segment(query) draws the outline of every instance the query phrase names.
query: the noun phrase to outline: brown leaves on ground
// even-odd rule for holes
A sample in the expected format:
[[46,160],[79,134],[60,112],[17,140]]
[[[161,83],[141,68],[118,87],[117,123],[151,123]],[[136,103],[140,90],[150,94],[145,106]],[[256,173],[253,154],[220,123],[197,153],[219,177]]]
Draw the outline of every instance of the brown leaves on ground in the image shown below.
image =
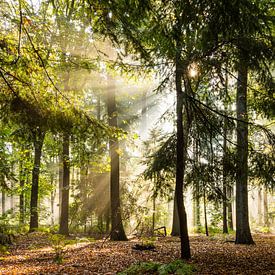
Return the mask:
[[[10,251],[10,255],[2,255],[0,259],[0,274],[109,274],[113,274],[126,268],[133,263],[144,261],[152,261],[166,263],[179,258],[180,243],[178,238],[172,237],[168,237],[160,239],[155,243],[156,251],[140,251],[132,249],[132,246],[138,242],[138,240],[133,240],[126,242],[119,242],[101,241],[81,243],[67,246],[64,256],[64,260],[62,264],[57,264],[53,261],[55,254],[51,247],[46,235],[41,233],[34,233],[19,237],[17,244],[11,247]],[[255,245],[250,246],[242,245],[236,245],[232,242],[229,242],[223,237],[190,236],[192,255],[192,262],[197,268],[197,274],[275,274],[275,235],[254,235]]]

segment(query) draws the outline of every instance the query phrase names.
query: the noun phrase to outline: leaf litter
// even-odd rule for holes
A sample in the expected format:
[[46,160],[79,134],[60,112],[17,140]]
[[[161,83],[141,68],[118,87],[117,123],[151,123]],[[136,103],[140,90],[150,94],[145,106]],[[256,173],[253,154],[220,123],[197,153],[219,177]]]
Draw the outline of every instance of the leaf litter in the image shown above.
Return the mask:
[[[13,274],[101,274],[109,275],[114,274],[125,269],[134,263],[145,262],[153,262],[168,263],[177,259],[180,257],[180,242],[179,238],[173,237],[168,237],[160,238],[154,242],[155,250],[136,250],[132,247],[141,241],[137,239],[132,239],[127,242],[97,241],[70,244],[65,247],[62,264],[58,264],[54,262],[55,254],[48,237],[46,233],[31,233],[17,238],[16,243],[10,247],[8,255],[4,254],[0,255],[0,274],[4,275]],[[195,274],[275,274],[275,235],[269,234],[258,234],[253,236],[256,245],[235,245],[229,238],[222,236],[207,237],[200,235],[190,236],[192,259],[188,262],[194,264],[197,270]]]

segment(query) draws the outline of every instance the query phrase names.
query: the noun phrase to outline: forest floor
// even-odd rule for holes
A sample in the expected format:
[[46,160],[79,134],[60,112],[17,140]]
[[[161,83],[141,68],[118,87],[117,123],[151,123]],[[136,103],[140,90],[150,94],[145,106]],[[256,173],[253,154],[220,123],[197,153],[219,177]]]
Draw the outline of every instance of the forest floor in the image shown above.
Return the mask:
[[[55,253],[46,233],[31,233],[17,238],[15,243],[9,249],[9,255],[0,254],[0,274],[100,274],[113,274],[126,268],[133,263],[137,263],[143,261],[167,263],[179,258],[180,243],[179,238],[173,237],[166,237],[160,238],[154,243],[156,247],[155,251],[140,251],[132,249],[133,245],[141,243],[138,239],[133,239],[127,242],[95,241],[91,241],[83,239],[73,243],[66,245],[63,257],[63,263],[59,264],[54,262]],[[233,236],[226,236],[216,235],[212,237],[207,237],[200,235],[190,237],[191,248],[192,252],[192,258],[189,262],[196,267],[196,274],[275,274],[275,235],[265,234],[258,234],[253,236],[256,244],[251,246],[237,245],[233,243]]]

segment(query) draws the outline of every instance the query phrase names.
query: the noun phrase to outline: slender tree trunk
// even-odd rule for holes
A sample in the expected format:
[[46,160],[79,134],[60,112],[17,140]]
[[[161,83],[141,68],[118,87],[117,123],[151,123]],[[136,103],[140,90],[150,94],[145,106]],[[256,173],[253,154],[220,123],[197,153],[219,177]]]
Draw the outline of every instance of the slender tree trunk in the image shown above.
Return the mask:
[[29,231],[31,232],[36,230],[38,227],[38,202],[39,182],[40,166],[41,160],[42,150],[45,134],[44,132],[39,129],[38,129],[33,133],[34,141],[34,161],[32,173],[32,184],[31,191],[30,212],[30,227]]
[[27,174],[27,168],[26,170],[23,166],[23,160],[20,160],[19,167],[19,183],[20,187],[19,204],[19,222],[20,224],[24,224],[25,218],[25,211],[24,190]]
[[6,211],[6,194],[4,188],[2,188],[2,195],[1,193],[2,197],[2,205],[1,203],[2,209],[2,215],[4,215]]
[[[189,240],[187,224],[187,218],[183,198],[183,185],[185,169],[187,154],[187,142],[190,126],[190,119],[187,105],[185,97],[185,111],[184,116],[185,118],[183,122],[183,111],[184,101],[182,87],[182,77],[185,72],[180,61],[180,52],[178,52],[176,58],[176,86],[177,102],[176,106],[177,118],[177,145],[176,149],[177,153],[176,174],[176,187],[175,187],[177,207],[179,216],[180,231],[181,245],[181,259],[190,259],[191,257],[190,247]],[[185,80],[185,93],[188,94],[187,85]]]
[[155,224],[155,219],[156,205],[156,198],[157,197],[153,196],[153,208],[152,223],[152,234],[154,234]]
[[[127,240],[127,238],[123,227],[121,215],[120,196],[120,180],[119,157],[119,143],[117,137],[113,136],[109,142],[110,150],[111,166],[110,185],[111,207],[111,240],[122,241]],[[109,125],[113,127],[118,127],[117,117],[117,113],[115,97],[115,89],[111,89],[107,91],[107,108],[109,120]]]
[[232,198],[233,190],[232,186],[228,186],[227,191],[228,205],[227,203],[228,209],[228,228],[233,231],[234,230],[233,223],[233,215]]
[[263,190],[263,204],[264,208],[263,206],[264,211],[263,215],[264,219],[264,226],[268,227],[270,226],[269,222],[268,211],[268,203],[267,190]]
[[60,224],[61,214],[62,199],[62,195],[63,179],[63,175],[64,171],[63,170],[63,166],[62,155],[60,154],[58,161],[58,189],[59,191],[58,196],[59,212],[59,222]]
[[70,171],[69,154],[70,136],[68,133],[64,133],[63,140],[63,154],[62,152],[63,160],[63,176],[62,197],[61,212],[59,233],[64,235],[68,235],[69,233],[68,223],[69,215],[69,197],[70,177]]
[[247,184],[248,180],[248,125],[246,122],[248,121],[247,112],[247,86],[248,68],[246,59],[242,50],[241,53],[242,57],[240,59],[238,66],[237,93],[236,103],[237,115],[237,160],[236,183],[236,237],[235,244],[254,244],[250,231],[248,209],[248,188]]
[[54,223],[54,205],[55,197],[54,182],[54,177],[55,176],[51,175],[51,185],[53,190],[51,192],[51,224],[53,227]]
[[263,217],[262,208],[263,201],[262,198],[262,188],[259,187],[258,192],[258,210],[257,208],[258,212],[257,210],[258,214],[258,225],[262,225],[262,215]]
[[207,215],[207,211],[206,200],[206,196],[205,191],[204,189],[203,194],[204,210],[204,218],[205,228],[205,232],[206,236],[209,236],[208,228]]
[[227,162],[227,122],[225,117],[224,119],[224,128],[223,146],[223,187],[222,185],[223,191],[223,198],[222,202],[223,206],[223,232],[224,234],[228,234],[227,212],[228,201],[227,196],[227,171],[228,167]]
[[[198,179],[196,179],[195,188],[194,195],[193,193],[194,209],[194,227],[197,227],[197,229],[201,226],[200,217],[200,183]],[[194,149],[193,147],[194,155],[194,162],[195,166],[198,166],[199,162],[199,143],[198,136],[195,136],[194,139]]]

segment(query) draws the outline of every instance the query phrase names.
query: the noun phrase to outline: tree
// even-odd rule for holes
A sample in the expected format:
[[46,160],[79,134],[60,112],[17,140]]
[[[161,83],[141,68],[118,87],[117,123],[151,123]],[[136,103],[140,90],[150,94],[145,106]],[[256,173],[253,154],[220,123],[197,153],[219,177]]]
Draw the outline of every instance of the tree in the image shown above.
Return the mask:
[[64,133],[63,138],[63,148],[62,152],[63,160],[63,175],[62,186],[61,193],[62,191],[61,207],[60,224],[59,233],[64,235],[68,235],[69,233],[68,223],[69,221],[69,203],[70,173],[70,167],[69,152],[70,136],[68,133]]
[[[109,142],[110,158],[111,163],[110,180],[111,209],[111,240],[122,241],[128,240],[125,233],[122,222],[120,200],[120,172],[119,165],[120,167],[119,158],[119,144],[118,137],[114,135],[114,136],[110,138]],[[118,128],[117,113],[115,94],[115,89],[111,86],[107,91],[107,109],[109,120],[109,126]]]

